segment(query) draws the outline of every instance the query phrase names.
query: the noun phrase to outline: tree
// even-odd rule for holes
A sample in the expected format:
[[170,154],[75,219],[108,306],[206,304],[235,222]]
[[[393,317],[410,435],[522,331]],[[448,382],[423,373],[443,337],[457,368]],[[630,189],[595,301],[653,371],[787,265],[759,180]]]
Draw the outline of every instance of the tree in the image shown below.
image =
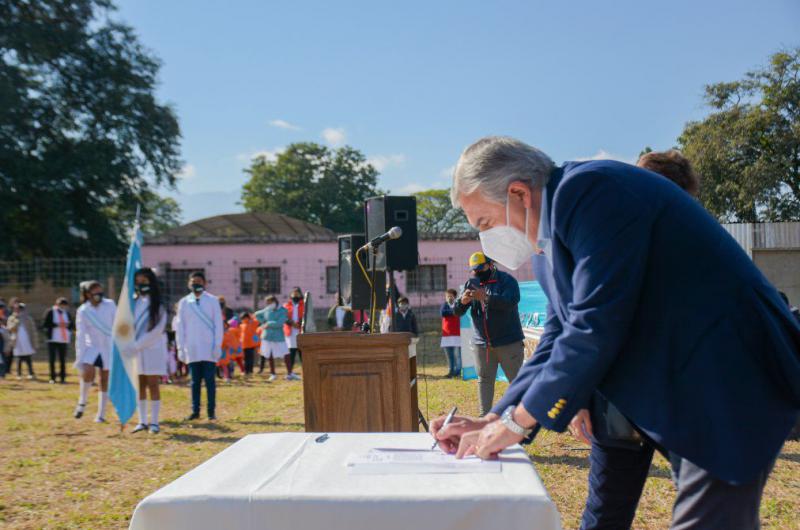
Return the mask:
[[473,230],[470,226],[462,210],[453,208],[451,202],[449,189],[434,189],[421,192],[415,194],[417,201],[417,221],[418,231],[422,233],[439,234],[458,232],[468,232]]
[[[160,63],[140,46],[132,29],[112,20],[113,5],[110,0],[38,0],[34,2],[0,0],[0,190],[0,224],[3,234],[0,258],[17,259],[37,256],[120,255],[128,242],[120,235],[119,222],[131,223],[136,202],[147,198],[158,185],[172,186],[181,164],[178,154],[179,126],[172,108],[157,102],[154,91]],[[127,219],[115,219],[110,212],[127,212]]]
[[151,190],[144,190],[133,203],[117,204],[106,209],[103,213],[111,221],[118,239],[127,242],[130,236],[131,220],[135,218],[137,206],[141,206],[140,215],[142,233],[146,236],[154,236],[180,225],[182,213],[181,209],[176,200],[170,197],[163,197]]
[[250,177],[243,187],[242,203],[247,211],[269,211],[279,213],[321,225],[339,233],[352,232],[363,232],[363,203],[366,198],[383,194],[377,187],[377,171],[358,150],[347,146],[334,150],[312,142],[291,144],[273,160],[263,156],[256,157],[245,171]]
[[707,209],[724,221],[747,222],[800,220],[800,48],[791,51],[772,54],[768,67],[747,73],[743,80],[713,84],[706,87],[706,101],[713,111],[703,121],[688,123],[679,140],[680,146],[686,156],[692,161],[702,180],[700,198]]

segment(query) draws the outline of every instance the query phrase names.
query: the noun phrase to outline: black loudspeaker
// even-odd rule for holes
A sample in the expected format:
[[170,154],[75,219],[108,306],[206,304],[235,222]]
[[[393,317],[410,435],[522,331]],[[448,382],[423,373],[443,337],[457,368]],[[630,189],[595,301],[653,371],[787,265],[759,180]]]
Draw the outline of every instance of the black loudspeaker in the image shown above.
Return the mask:
[[403,233],[401,237],[395,240],[390,240],[379,247],[377,259],[377,270],[384,270],[388,269],[398,271],[411,270],[418,267],[418,244],[416,198],[411,196],[379,196],[365,200],[365,229],[368,242],[383,234],[395,226],[401,227]]
[[[338,248],[339,290],[342,296],[345,306],[349,306],[355,310],[370,310],[370,298],[371,292],[369,284],[365,278],[361,268],[355,258],[355,252],[365,244],[365,236],[361,234],[347,234],[338,237]],[[387,288],[385,271],[378,270],[376,274],[376,309],[386,308]],[[361,252],[359,256],[364,267],[369,272],[367,261],[369,252]]]

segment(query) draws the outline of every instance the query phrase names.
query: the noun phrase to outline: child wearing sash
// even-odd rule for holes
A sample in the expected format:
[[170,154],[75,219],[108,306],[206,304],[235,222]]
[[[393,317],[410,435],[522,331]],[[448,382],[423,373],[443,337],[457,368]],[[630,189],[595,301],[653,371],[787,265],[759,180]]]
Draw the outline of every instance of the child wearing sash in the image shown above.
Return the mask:
[[92,280],[81,284],[81,293],[82,303],[76,313],[76,336],[75,340],[76,360],[74,365],[80,375],[78,403],[74,412],[74,418],[81,418],[87,405],[89,391],[95,378],[95,369],[100,370],[100,388],[97,413],[94,422],[105,423],[105,413],[108,400],[108,382],[112,344],[112,331],[117,305],[111,300],[104,297],[103,287],[98,281]]
[[[165,331],[167,312],[163,304],[158,281],[154,271],[148,267],[135,271],[135,305],[133,309],[135,337],[125,354],[135,353],[138,359],[139,379],[139,397],[138,408],[139,422],[132,433],[148,430],[155,435],[160,432],[159,420],[160,404],[160,381],[167,371],[167,344]],[[148,393],[151,399],[147,400]]]
[[208,419],[212,421],[216,420],[216,364],[221,356],[224,334],[222,312],[217,298],[205,291],[206,281],[205,274],[201,271],[196,271],[189,276],[189,288],[192,292],[180,300],[176,320],[176,336],[179,358],[188,364],[191,377],[191,398],[192,412],[186,419],[187,421],[196,420],[200,415],[202,384],[206,385]]

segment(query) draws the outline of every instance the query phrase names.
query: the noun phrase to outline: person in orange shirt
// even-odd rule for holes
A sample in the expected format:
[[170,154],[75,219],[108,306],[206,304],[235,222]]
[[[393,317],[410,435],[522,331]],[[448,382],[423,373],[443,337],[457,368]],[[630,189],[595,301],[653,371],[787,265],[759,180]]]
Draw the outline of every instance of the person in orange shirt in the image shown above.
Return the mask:
[[[230,384],[234,369],[234,364],[237,360],[241,363],[242,350],[240,336],[240,330],[232,325],[228,322],[223,321],[225,332],[222,344],[222,355],[217,364],[226,382]],[[236,322],[233,318],[230,322]]]
[[258,321],[248,312],[244,312],[240,314],[240,338],[242,347],[244,354],[244,368],[245,376],[248,377],[252,375],[254,366],[255,354],[260,344],[260,335],[258,331]]

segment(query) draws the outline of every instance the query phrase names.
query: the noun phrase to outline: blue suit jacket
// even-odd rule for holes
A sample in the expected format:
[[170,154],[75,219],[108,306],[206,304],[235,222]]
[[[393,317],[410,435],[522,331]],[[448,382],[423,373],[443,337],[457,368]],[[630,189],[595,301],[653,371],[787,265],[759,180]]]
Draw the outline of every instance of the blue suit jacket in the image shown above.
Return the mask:
[[554,171],[543,193],[540,238],[544,253],[533,257],[534,272],[550,301],[543,336],[533,358],[527,362],[493,412],[520,402],[546,428],[562,432],[578,410],[585,407],[596,388],[653,440],[730,483],[749,482],[776,457],[800,410],[800,327],[775,290],[731,236],[696,201],[670,181],[654,173],[615,161],[568,163]]

